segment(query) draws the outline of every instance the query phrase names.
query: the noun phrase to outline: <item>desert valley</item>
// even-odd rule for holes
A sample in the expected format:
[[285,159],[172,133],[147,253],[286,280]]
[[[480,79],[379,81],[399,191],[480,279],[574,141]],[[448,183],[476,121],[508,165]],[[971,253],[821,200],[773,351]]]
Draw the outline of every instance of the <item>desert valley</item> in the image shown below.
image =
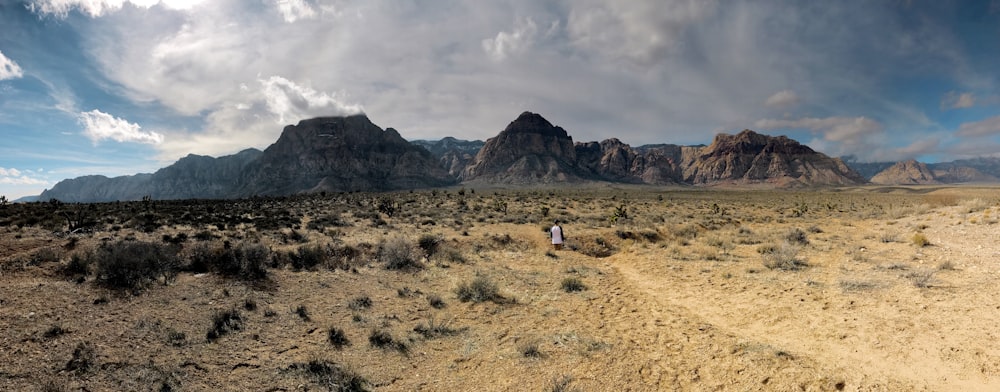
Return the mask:
[[[786,138],[756,134],[720,135],[709,146],[629,146],[616,140],[575,144],[565,131],[526,111],[496,137],[479,144],[452,139],[414,145],[358,116],[314,119],[289,127],[272,147],[220,158],[190,156],[153,174],[111,178],[93,176],[63,181],[34,202],[0,204],[0,323],[6,332],[0,342],[0,390],[85,390],[399,390],[583,391],[714,390],[900,391],[1000,389],[1000,350],[992,346],[1000,319],[999,248],[993,244],[1000,212],[996,186],[984,181],[991,175],[977,169],[934,170],[914,161],[889,166],[878,185],[846,164]],[[548,229],[558,219],[568,235],[565,249],[556,250],[549,244]]]

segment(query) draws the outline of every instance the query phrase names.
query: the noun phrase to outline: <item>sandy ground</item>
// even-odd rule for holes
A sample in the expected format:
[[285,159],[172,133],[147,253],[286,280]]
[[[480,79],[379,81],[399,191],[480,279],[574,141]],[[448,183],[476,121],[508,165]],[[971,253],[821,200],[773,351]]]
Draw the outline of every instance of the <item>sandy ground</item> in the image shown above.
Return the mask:
[[[270,270],[273,284],[263,288],[206,274],[181,273],[171,285],[156,285],[135,297],[62,277],[57,261],[25,266],[20,257],[45,247],[62,247],[68,239],[40,230],[7,228],[0,240],[4,263],[0,284],[0,388],[4,390],[330,390],[306,366],[310,361],[336,364],[366,379],[369,389],[384,391],[486,390],[607,391],[701,390],[1000,391],[1000,348],[996,334],[1000,313],[996,235],[1000,209],[988,190],[966,197],[962,190],[936,190],[875,216],[814,208],[800,217],[751,203],[673,202],[673,214],[656,214],[658,201],[634,207],[647,218],[607,224],[567,223],[571,248],[598,236],[614,243],[617,253],[600,259],[570,250],[550,252],[540,224],[481,223],[469,228],[415,228],[411,235],[431,231],[445,237],[444,247],[464,255],[464,262],[433,256],[424,269],[413,272],[389,271],[373,260],[351,271],[321,269],[314,271]],[[803,269],[767,269],[759,250],[764,245],[779,245],[785,233],[799,227],[807,233],[808,243],[796,247]],[[460,302],[455,288],[480,276],[495,281],[505,299],[497,302]],[[205,336],[215,312],[239,309],[244,327],[211,343]],[[692,238],[679,237],[689,211],[715,211],[719,225],[702,220]],[[374,241],[389,234],[384,229],[358,228],[343,237],[345,241]],[[86,341],[94,354],[88,370],[73,369],[74,350]],[[375,330],[388,332],[406,349],[378,348],[368,342]],[[662,239],[621,239],[616,232],[654,228]],[[338,350],[327,341],[330,328],[343,329],[351,344]],[[427,324],[448,327],[442,336],[421,336],[414,327]],[[588,289],[569,293],[560,286],[566,278],[578,278]],[[353,299],[369,297],[370,308],[351,309]],[[511,235],[511,244],[492,244],[491,235]],[[98,242],[101,234],[79,240],[81,249]],[[429,305],[435,294],[447,304],[441,310]],[[911,239],[919,233],[931,243],[921,247]],[[933,195],[949,202],[924,204]],[[580,205],[568,212],[583,214]]]

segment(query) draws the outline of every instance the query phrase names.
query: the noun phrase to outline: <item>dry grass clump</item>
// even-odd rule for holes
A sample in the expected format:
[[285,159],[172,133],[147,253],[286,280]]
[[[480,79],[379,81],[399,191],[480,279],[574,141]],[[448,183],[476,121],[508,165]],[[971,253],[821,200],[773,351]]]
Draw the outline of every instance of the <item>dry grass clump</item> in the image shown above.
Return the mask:
[[475,303],[490,301],[496,303],[502,303],[506,300],[499,292],[498,286],[489,278],[485,276],[478,276],[469,283],[462,283],[457,287],[456,292],[458,299],[462,302],[477,302]]
[[577,241],[575,241],[569,245],[571,249],[591,257],[600,258],[608,257],[616,253],[618,249],[614,245],[612,242],[599,235],[585,235],[577,237]]
[[567,277],[561,282],[561,286],[564,291],[568,293],[583,291],[589,289],[579,278],[575,277]]
[[798,258],[799,247],[784,241],[783,243],[775,247],[766,247],[758,248],[758,251],[762,253],[764,266],[770,269],[791,270],[799,270],[809,265]]
[[919,247],[924,247],[929,246],[932,244],[923,233],[915,233],[911,238],[911,242],[915,245]]
[[349,370],[344,367],[325,360],[312,360],[308,363],[297,363],[290,366],[287,370],[300,371],[314,382],[323,388],[330,391],[347,392],[361,392],[368,391],[367,387],[369,383],[365,378]]
[[420,255],[406,238],[400,235],[396,235],[384,241],[379,245],[378,254],[378,259],[385,265],[386,269],[393,270],[415,270],[422,269],[424,266],[420,259]]

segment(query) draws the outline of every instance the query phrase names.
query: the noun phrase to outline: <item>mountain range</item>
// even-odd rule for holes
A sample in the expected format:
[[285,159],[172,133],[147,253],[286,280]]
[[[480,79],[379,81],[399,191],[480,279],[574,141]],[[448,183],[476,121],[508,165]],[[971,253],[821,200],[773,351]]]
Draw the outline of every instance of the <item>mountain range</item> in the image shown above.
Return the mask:
[[384,191],[451,186],[461,183],[523,186],[603,182],[641,184],[707,186],[726,185],[760,185],[774,187],[802,187],[876,184],[924,184],[1000,181],[1000,160],[987,158],[929,165],[916,162],[848,164],[844,159],[830,157],[784,136],[773,137],[746,130],[734,135],[717,134],[710,145],[685,146],[662,144],[633,147],[613,138],[598,142],[575,142],[566,130],[554,125],[537,113],[523,112],[496,136],[484,141],[467,141],[449,137],[434,141],[405,141],[394,128],[381,129],[363,115],[307,119],[285,127],[277,141],[262,151],[253,148],[218,158],[191,154],[154,173],[119,177],[87,176],[64,180],[40,194],[38,200],[58,199],[65,202],[101,202],[139,199],[148,196],[154,199],[211,199],[285,195],[313,192]]

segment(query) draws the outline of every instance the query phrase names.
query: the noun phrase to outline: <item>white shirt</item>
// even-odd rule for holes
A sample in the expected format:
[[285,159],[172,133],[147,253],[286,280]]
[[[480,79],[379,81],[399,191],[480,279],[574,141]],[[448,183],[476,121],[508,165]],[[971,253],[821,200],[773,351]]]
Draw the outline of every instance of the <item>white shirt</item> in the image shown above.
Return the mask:
[[562,230],[559,225],[554,225],[550,230],[551,240],[552,238],[552,244],[559,244],[563,243],[563,239]]

